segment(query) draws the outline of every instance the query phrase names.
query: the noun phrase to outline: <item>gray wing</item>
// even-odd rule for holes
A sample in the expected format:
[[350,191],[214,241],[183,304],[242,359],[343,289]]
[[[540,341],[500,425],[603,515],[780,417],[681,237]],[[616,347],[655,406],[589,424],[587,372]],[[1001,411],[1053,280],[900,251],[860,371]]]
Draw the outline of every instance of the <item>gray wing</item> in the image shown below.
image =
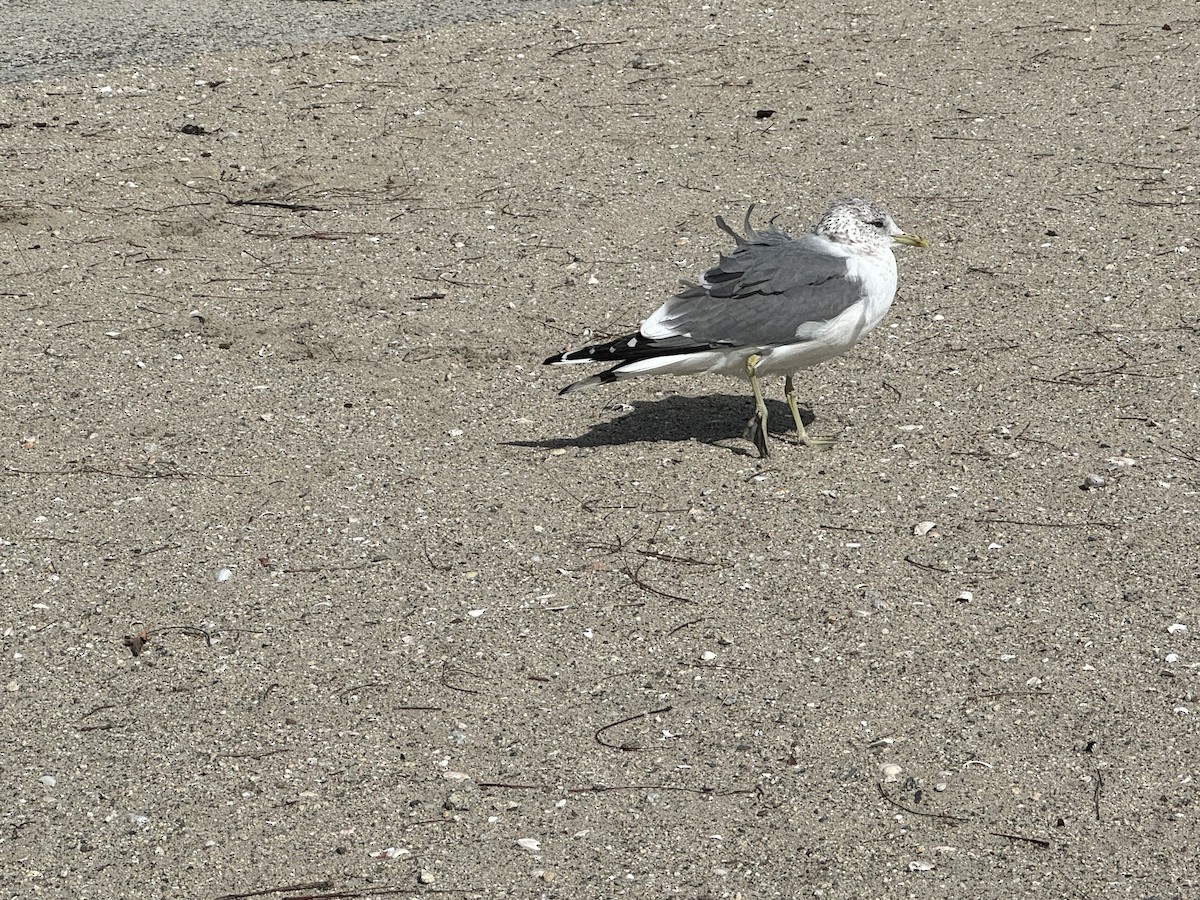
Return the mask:
[[862,283],[849,277],[846,258],[826,253],[822,240],[810,234],[796,240],[774,226],[760,232],[747,226],[745,238],[736,234],[720,218],[717,225],[733,236],[738,245],[732,253],[722,256],[718,264],[704,273],[699,283],[688,283],[643,324],[641,334],[658,339],[687,338],[698,343],[738,345],[764,345],[790,343],[808,336],[819,324],[831,320],[862,298]]

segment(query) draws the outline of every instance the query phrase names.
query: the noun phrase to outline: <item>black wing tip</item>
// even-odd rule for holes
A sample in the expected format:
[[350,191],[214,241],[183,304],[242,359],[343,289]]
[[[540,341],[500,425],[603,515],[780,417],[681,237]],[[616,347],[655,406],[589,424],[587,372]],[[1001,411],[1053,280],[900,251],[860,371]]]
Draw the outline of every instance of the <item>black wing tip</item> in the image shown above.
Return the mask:
[[610,384],[619,380],[617,373],[621,366],[617,366],[605,372],[591,376],[582,380],[568,385],[559,391],[559,396],[565,396],[579,391],[606,384]]
[[596,362],[606,360],[608,356],[602,355],[612,345],[602,344],[587,346],[575,350],[567,351],[548,357],[542,364],[546,365]]
[[596,344],[565,352],[547,358],[543,364],[547,365],[579,363],[628,362],[650,355],[655,355],[656,345],[654,341],[646,338],[639,333],[625,335],[606,343]]

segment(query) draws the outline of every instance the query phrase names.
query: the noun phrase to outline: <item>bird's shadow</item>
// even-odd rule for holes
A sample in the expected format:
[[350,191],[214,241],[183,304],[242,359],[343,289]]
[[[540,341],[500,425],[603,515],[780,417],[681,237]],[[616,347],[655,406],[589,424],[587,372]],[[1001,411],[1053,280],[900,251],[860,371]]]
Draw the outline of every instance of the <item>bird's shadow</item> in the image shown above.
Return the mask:
[[[710,394],[698,397],[670,395],[658,399],[622,401],[611,404],[604,409],[616,413],[614,418],[597,423],[581,436],[505,442],[511,446],[551,449],[612,446],[631,443],[696,441],[725,448],[746,455],[758,455],[752,445],[744,445],[743,430],[753,411],[753,400],[744,395]],[[792,429],[792,417],[784,402],[767,400],[768,420],[773,430]],[[806,427],[813,419],[813,414],[801,408],[801,415]]]

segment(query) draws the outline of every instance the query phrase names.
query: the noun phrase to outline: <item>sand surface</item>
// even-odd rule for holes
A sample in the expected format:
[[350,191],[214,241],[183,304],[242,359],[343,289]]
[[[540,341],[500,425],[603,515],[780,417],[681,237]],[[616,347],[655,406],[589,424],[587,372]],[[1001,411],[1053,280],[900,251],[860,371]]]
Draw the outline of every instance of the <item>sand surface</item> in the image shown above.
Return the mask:
[[[1041,3],[798,5],[668,0],[551,12],[483,23],[8,85],[0,96],[0,417],[0,797],[0,896],[17,898],[420,897],[911,897],[1186,898],[1200,890],[1199,536],[1200,154],[1195,68],[1200,22],[1191,3]],[[813,433],[842,437],[826,454],[776,438],[765,461],[739,435],[752,405],[745,384],[713,378],[661,379],[560,399],[556,391],[582,372],[541,367],[546,354],[629,329],[729,244],[712,217],[739,218],[750,201],[796,232],[846,192],[879,199],[932,249],[900,253],[901,291],[886,323],[850,355],[800,376]],[[772,421],[787,424],[778,378],[770,384]]]
[[157,0],[74,0],[50,3],[45,0],[4,0],[0,22],[0,84],[64,75],[97,72],[121,66],[185,61],[202,54],[260,47],[297,46],[362,35],[387,37],[419,27],[429,27],[581,4],[572,0]]

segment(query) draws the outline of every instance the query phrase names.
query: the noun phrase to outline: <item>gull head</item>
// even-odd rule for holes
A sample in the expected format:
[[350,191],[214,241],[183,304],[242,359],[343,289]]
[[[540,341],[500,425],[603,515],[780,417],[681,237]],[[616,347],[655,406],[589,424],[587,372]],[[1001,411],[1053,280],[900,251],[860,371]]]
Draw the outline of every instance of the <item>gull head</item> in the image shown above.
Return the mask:
[[860,198],[842,198],[836,200],[814,229],[815,233],[832,241],[850,245],[865,252],[876,252],[898,244],[928,249],[928,242],[922,237],[904,233],[895,223],[887,210],[878,203]]

